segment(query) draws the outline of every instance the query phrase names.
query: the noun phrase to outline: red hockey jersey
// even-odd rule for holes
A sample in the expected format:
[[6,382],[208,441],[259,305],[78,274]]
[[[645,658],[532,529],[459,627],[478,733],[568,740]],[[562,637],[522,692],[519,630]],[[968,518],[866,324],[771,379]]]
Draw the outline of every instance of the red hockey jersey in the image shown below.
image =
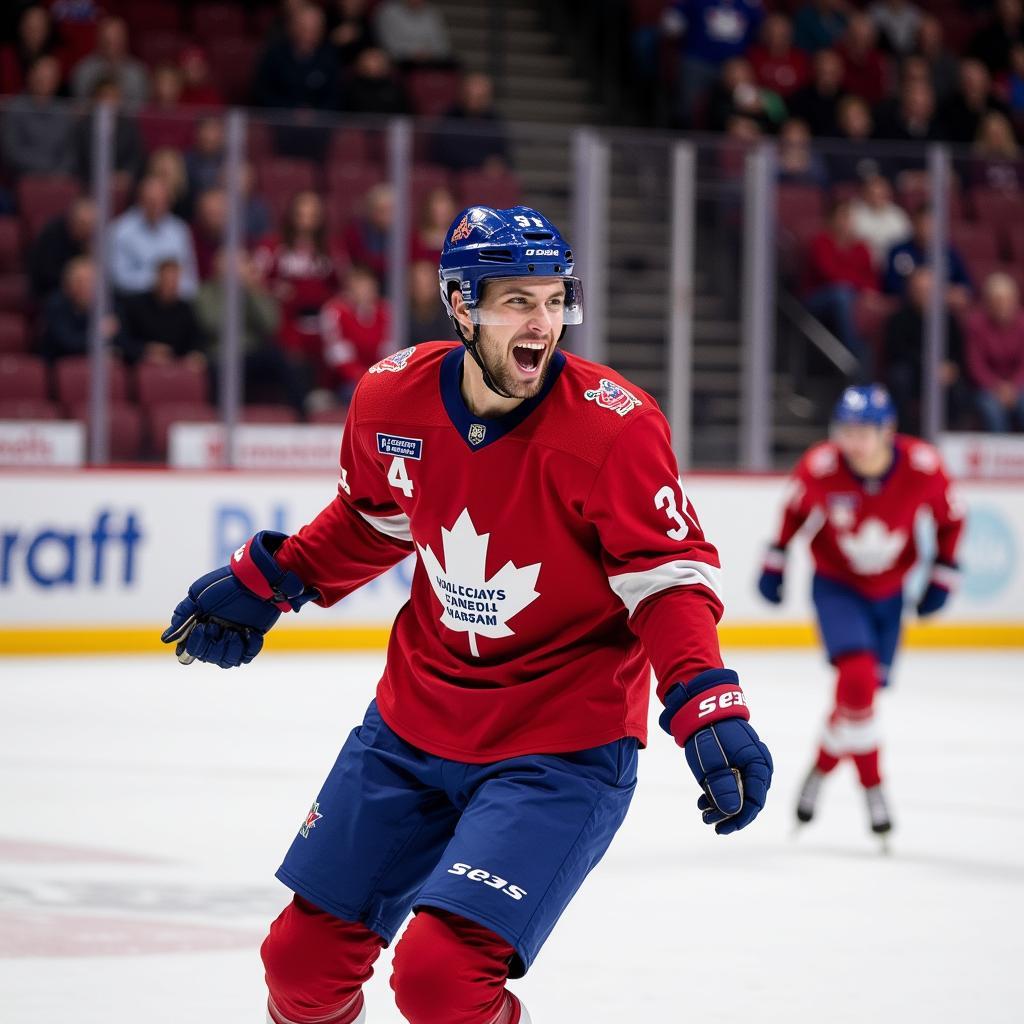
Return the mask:
[[879,480],[863,480],[854,474],[834,443],[826,442],[813,447],[801,458],[790,481],[790,490],[776,546],[784,549],[803,524],[810,518],[814,532],[810,547],[817,573],[851,586],[871,598],[885,598],[900,591],[904,578],[918,558],[913,526],[921,510],[929,510],[936,526],[937,558],[948,565],[955,562],[956,547],[963,524],[963,513],[935,447],[910,436],[896,435],[893,467]]
[[418,555],[410,596],[395,620],[377,696],[381,716],[401,737],[432,754],[475,764],[525,754],[585,749],[631,735],[646,743],[651,663],[660,681],[659,692],[721,663],[715,626],[723,611],[718,591],[719,561],[682,489],[665,419],[653,399],[607,368],[557,351],[540,394],[496,419],[473,416],[461,396],[463,346],[434,342],[403,350],[374,365],[356,388],[342,442],[338,498],[282,546],[277,559],[322,595],[319,603],[329,606],[413,552]]

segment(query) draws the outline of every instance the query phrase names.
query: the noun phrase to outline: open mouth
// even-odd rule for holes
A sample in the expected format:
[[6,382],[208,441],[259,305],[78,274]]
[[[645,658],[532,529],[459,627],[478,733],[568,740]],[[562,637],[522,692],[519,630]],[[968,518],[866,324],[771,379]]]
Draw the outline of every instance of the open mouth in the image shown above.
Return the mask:
[[520,370],[527,374],[536,374],[539,370],[546,345],[539,342],[522,342],[515,345],[513,349],[513,357]]

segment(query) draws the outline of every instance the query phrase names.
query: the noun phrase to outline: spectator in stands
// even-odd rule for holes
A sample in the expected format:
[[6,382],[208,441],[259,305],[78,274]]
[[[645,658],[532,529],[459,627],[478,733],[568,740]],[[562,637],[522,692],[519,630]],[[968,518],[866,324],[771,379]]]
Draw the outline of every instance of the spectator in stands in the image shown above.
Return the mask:
[[165,363],[180,359],[198,369],[205,369],[207,364],[200,325],[191,302],[181,295],[182,267],[173,257],[159,261],[153,287],[148,291],[124,297],[121,306],[123,328],[137,359]]
[[184,156],[190,194],[194,196],[220,183],[225,159],[225,128],[223,118],[218,115],[202,117],[196,126],[194,143],[192,147]]
[[23,91],[29,69],[37,59],[45,55],[56,56],[58,38],[48,10],[39,4],[24,8],[20,16],[16,36],[13,42],[5,45],[0,50],[0,93],[14,95]]
[[972,148],[972,159],[970,165],[970,178],[973,186],[1016,195],[1024,194],[1024,162],[1010,120],[1001,113],[993,111],[985,115],[981,122],[977,137]]
[[712,89],[708,100],[707,125],[715,131],[723,130],[732,116],[751,118],[756,121],[766,130],[772,129],[785,118],[786,106],[778,95],[757,85],[751,65],[744,58],[733,58],[723,64],[720,78]]
[[760,34],[760,41],[748,49],[747,56],[759,84],[786,99],[809,82],[811,75],[811,63],[807,54],[793,45],[792,23],[784,14],[776,12],[768,15],[764,20]]
[[843,63],[838,54],[832,49],[821,49],[814,56],[812,81],[794,94],[788,104],[791,114],[804,120],[809,126],[813,135],[832,137],[838,133],[837,110],[842,95]]
[[343,109],[361,113],[386,115],[407,113],[409,109],[407,96],[395,72],[388,54],[382,48],[370,47],[362,50],[352,66],[351,73],[345,83],[341,105]]
[[823,150],[830,179],[833,183],[862,181],[866,178],[879,173],[880,169],[879,161],[866,145],[874,136],[874,126],[871,110],[865,101],[859,97],[850,95],[842,98],[837,106],[838,144],[830,144]]
[[145,103],[149,90],[148,74],[144,65],[130,55],[127,26],[124,20],[118,17],[106,17],[98,24],[96,50],[79,62],[72,73],[71,82],[73,94],[80,98],[94,97],[97,84],[100,80],[112,79],[118,84],[125,106],[130,109],[137,109]]
[[872,361],[868,349],[856,326],[855,308],[858,295],[877,291],[877,277],[872,266],[870,250],[853,235],[850,202],[838,201],[831,208],[827,229],[811,240],[806,260],[803,287],[805,305],[811,313],[823,320],[831,327],[841,342],[857,360],[860,378],[871,379]]
[[797,12],[794,19],[794,35],[796,43],[800,48],[812,53],[833,47],[844,33],[850,6],[845,0],[809,0]]
[[950,141],[963,144],[973,142],[977,137],[980,124],[984,116],[992,110],[1009,116],[1009,107],[993,93],[990,75],[982,62],[977,60],[963,60],[960,66],[960,88],[947,102],[942,111],[944,137]]
[[869,7],[868,13],[877,28],[881,45],[888,51],[900,57],[910,54],[918,44],[918,34],[925,18],[920,9],[906,0],[879,0]]
[[727,61],[743,56],[757,36],[763,14],[760,0],[675,0],[663,13],[662,30],[668,37],[679,40],[676,77],[675,119],[682,126],[693,126],[699,119],[709,95]]
[[991,18],[988,24],[978,30],[972,39],[968,48],[969,55],[982,61],[993,76],[1009,70],[1011,49],[1016,45],[1024,44],[1024,9],[1020,0],[996,0]]
[[428,0],[384,0],[374,11],[374,30],[380,44],[396,63],[406,66],[426,66],[451,65],[452,48],[447,28],[441,11]]
[[[269,207],[263,198],[254,191],[255,173],[251,162],[242,162],[240,178],[240,189],[243,205],[242,209],[243,231],[246,245],[251,246],[267,235],[271,227],[271,216]],[[220,179],[226,184],[226,171]]]
[[155,175],[149,175],[142,180],[138,188],[137,203],[112,222],[108,241],[108,259],[112,284],[121,293],[138,293],[150,290],[156,281],[158,266],[166,259],[176,259],[181,269],[181,294],[188,299],[194,296],[198,285],[195,258],[190,231],[186,224],[170,212],[170,196],[166,181]]
[[191,45],[183,49],[179,57],[179,67],[182,77],[182,93],[180,102],[183,107],[196,108],[221,108],[224,104],[224,98],[219,89],[212,81],[207,55],[200,46]]
[[371,269],[377,276],[382,285],[386,284],[389,254],[390,239],[394,216],[394,196],[390,185],[382,183],[370,189],[363,201],[363,212],[349,223],[344,234],[344,246],[351,262]]
[[[913,236],[907,241],[890,250],[883,279],[884,291],[889,294],[901,296],[905,293],[907,280],[917,267],[930,265],[930,251],[934,228],[932,212],[928,206],[922,206],[912,217]],[[956,249],[951,244],[947,249],[947,271],[948,287],[946,301],[957,312],[963,311],[969,303],[971,294],[971,282],[963,261]]]
[[929,80],[915,77],[904,79],[897,102],[886,103],[880,108],[878,130],[879,137],[897,141],[915,142],[942,141],[941,127],[936,111],[934,92]]
[[364,50],[376,46],[376,40],[371,19],[368,13],[368,0],[334,0],[328,7],[328,38],[336,53],[339,64],[343,72],[353,67]]
[[171,212],[185,221],[191,214],[191,205],[188,187],[188,178],[184,158],[179,150],[168,148],[161,148],[151,154],[146,165],[145,175],[160,177],[167,186],[171,204]]
[[[890,315],[885,325],[883,361],[886,368],[885,379],[896,406],[901,431],[917,435],[921,429],[921,415],[920,402],[922,390],[924,340],[928,305],[933,282],[932,272],[927,267],[918,267],[909,278],[905,296],[900,308]],[[946,396],[946,424],[954,428],[962,422],[969,400],[963,372],[963,335],[958,319],[947,306],[945,311],[946,327],[946,354],[939,368],[939,380]]]
[[74,170],[74,151],[72,145],[74,134],[73,115],[66,105],[55,99],[60,83],[60,65],[54,56],[44,56],[37,59],[28,72],[25,93],[10,100],[2,114],[2,144],[4,163],[14,176],[29,174],[68,174]]
[[197,270],[200,281],[204,281],[213,275],[216,256],[224,244],[227,224],[227,196],[223,188],[212,187],[198,194],[194,206],[194,215],[191,226],[193,244],[196,254]]
[[346,403],[350,400],[357,382],[370,367],[393,349],[390,307],[381,296],[378,279],[373,271],[357,264],[351,267],[342,290],[323,306],[320,316],[320,324],[324,347],[324,362],[327,368],[329,385],[338,399]]
[[184,151],[192,144],[194,133],[194,119],[186,113],[181,104],[183,81],[180,69],[173,64],[161,63],[154,68],[152,76],[152,89],[150,100],[140,113],[138,124],[141,135],[149,152],[164,147],[169,147]]
[[[93,260],[87,256],[76,256],[65,266],[61,288],[50,295],[43,306],[43,327],[41,339],[41,353],[47,360],[55,360],[68,356],[84,355],[89,351],[90,322],[97,291],[97,273]],[[125,355],[127,343],[118,318],[109,313],[103,320],[102,329],[106,344],[119,354]]]
[[60,43],[60,59],[65,72],[75,67],[77,63],[95,49],[99,23],[102,19],[103,11],[97,0],[53,0],[46,4]]
[[983,305],[970,314],[966,329],[966,357],[969,374],[977,390],[977,407],[985,428],[993,432],[1006,433],[1014,422],[1018,430],[1024,430],[1024,312],[1021,308],[1018,287],[1012,277],[1003,273],[994,273],[985,281]]
[[875,24],[867,14],[855,11],[850,16],[838,49],[844,67],[842,86],[844,92],[859,95],[872,105],[880,102],[889,91],[890,70],[888,62],[877,47],[877,32]]
[[885,269],[889,253],[895,246],[908,240],[912,232],[911,221],[904,209],[893,201],[892,187],[887,179],[878,173],[864,180],[859,196],[851,202],[851,222],[853,235],[869,247],[876,274]]
[[275,133],[277,151],[282,155],[321,160],[326,152],[328,133],[316,123],[315,113],[335,109],[339,98],[339,71],[336,54],[325,39],[325,19],[322,9],[310,3],[302,3],[290,14],[286,37],[270,44],[260,60],[255,76],[254,97],[258,105],[270,108],[289,108],[288,122],[278,126]]
[[959,59],[945,46],[942,23],[937,17],[929,15],[921,19],[916,54],[926,61],[930,72],[931,82],[937,101],[940,105],[945,103],[956,89],[959,81]]
[[28,267],[33,295],[39,303],[60,287],[66,266],[75,258],[88,254],[92,250],[96,225],[96,209],[92,198],[83,196],[75,200],[65,213],[54,218],[44,226],[34,241],[28,253]]
[[474,72],[464,75],[460,88],[460,101],[446,112],[440,126],[433,131],[432,152],[434,161],[454,171],[473,169],[504,170],[508,164],[508,147],[504,125],[493,105],[493,83],[488,75]]
[[783,125],[778,136],[778,180],[782,183],[809,185],[825,188],[828,183],[828,176],[824,161],[812,144],[811,134],[806,122],[796,118],[790,118]]
[[419,222],[412,236],[410,258],[414,261],[427,261],[435,265],[439,262],[445,236],[458,211],[455,199],[450,190],[444,187],[440,187],[431,190],[424,201]]
[[408,341],[411,346],[437,340],[456,340],[454,330],[441,302],[437,285],[437,261],[416,260],[409,266],[409,283],[410,299],[408,333]]
[[[126,114],[123,109],[120,87],[114,78],[101,78],[95,81],[94,104],[108,104],[115,112],[113,158],[112,168],[115,181],[115,194],[127,194],[139,175],[145,159],[145,149],[136,118]],[[87,184],[92,182],[94,126],[91,113],[86,113],[79,118],[76,126],[75,147],[78,174]]]
[[1010,59],[1011,63],[1009,72],[1001,80],[1003,96],[1011,110],[1012,115],[1019,125],[1024,114],[1024,44],[1013,46]]
[[281,306],[279,341],[296,365],[303,368],[311,383],[322,367],[322,345],[319,326],[319,316],[322,306],[337,290],[338,278],[329,252],[325,217],[321,198],[314,191],[300,191],[292,198],[279,235],[268,238],[257,246],[253,259],[257,274]]

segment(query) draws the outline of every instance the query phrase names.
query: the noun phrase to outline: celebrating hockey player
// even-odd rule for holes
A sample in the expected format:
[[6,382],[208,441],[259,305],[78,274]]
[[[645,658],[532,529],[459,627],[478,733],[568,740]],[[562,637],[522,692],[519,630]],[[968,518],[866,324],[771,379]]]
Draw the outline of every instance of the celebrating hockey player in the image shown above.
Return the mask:
[[830,441],[812,447],[797,464],[790,485],[781,528],[769,551],[759,582],[760,593],[775,605],[782,600],[786,548],[808,518],[814,523],[810,547],[815,566],[812,590],[821,636],[837,675],[835,705],[826,722],[815,763],[805,781],[798,800],[797,817],[802,824],[812,820],[823,779],[846,756],[853,760],[865,795],[872,831],[884,835],[893,825],[882,788],[879,762],[880,742],[874,707],[875,689],[886,684],[900,636],[904,579],[917,558],[913,524],[922,510],[929,510],[935,524],[937,553],[924,594],[917,605],[918,616],[932,615],[944,605],[957,578],[956,549],[963,517],[936,449],[919,439],[896,434],[894,405],[884,387],[874,385],[846,388],[834,411]]
[[[550,221],[528,207],[498,210],[477,206],[461,212],[446,236],[440,266],[441,296],[463,343],[433,342],[396,352],[372,368],[356,387],[342,441],[338,495],[312,522],[291,536],[257,532],[223,567],[195,581],[163,636],[184,663],[196,659],[227,667],[252,661],[281,611],[297,611],[309,601],[329,607],[414,552],[418,557],[409,599],[395,619],[382,678],[362,723],[350,734],[277,873],[296,895],[272,926],[262,949],[273,1024],[346,1024],[364,1020],[362,985],[411,910],[415,915],[395,950],[391,982],[398,1008],[411,1024],[524,1024],[530,1017],[504,985],[529,969],[554,925],[623,822],[635,787],[638,748],[646,743],[651,665],[657,674],[662,725],[682,748],[703,793],[697,802],[704,820],[723,835],[748,826],[764,805],[772,771],[771,757],[752,727],[737,675],[722,665],[717,639],[719,562],[682,488],[665,420],[652,399],[609,369],[560,351],[565,327],[583,321],[583,293],[568,245]],[[588,993],[581,992],[578,1019],[586,1020]]]

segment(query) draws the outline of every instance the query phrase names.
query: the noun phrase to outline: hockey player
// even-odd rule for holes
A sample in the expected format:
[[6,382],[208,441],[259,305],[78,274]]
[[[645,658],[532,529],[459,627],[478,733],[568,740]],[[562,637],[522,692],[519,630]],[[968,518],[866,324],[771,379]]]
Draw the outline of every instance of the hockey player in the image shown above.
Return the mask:
[[929,616],[943,607],[957,579],[956,549],[963,518],[937,451],[925,441],[895,433],[895,410],[889,394],[879,385],[846,388],[834,410],[830,441],[812,447],[801,459],[791,479],[782,525],[768,553],[759,582],[760,593],[775,605],[782,599],[786,549],[798,530],[810,518],[814,524],[810,547],[815,566],[812,593],[821,635],[837,676],[835,705],[825,724],[816,760],[801,789],[796,812],[800,823],[812,820],[822,781],[845,756],[852,758],[865,794],[872,831],[884,835],[893,826],[882,788],[879,761],[880,739],[873,708],[876,687],[886,684],[900,636],[904,578],[917,559],[913,524],[922,510],[930,511],[935,525],[937,553],[926,589],[917,606],[918,616]]
[[399,351],[375,365],[357,386],[343,436],[338,495],[312,522],[290,537],[263,530],[242,546],[227,565],[194,582],[163,637],[186,663],[196,659],[228,667],[252,661],[279,615],[312,601],[329,607],[410,554],[418,556],[409,599],[396,617],[376,698],[345,744],[277,873],[295,898],[273,924],[262,948],[273,1024],[346,1024],[364,1020],[362,984],[410,911],[416,913],[395,950],[391,983],[399,1010],[413,1024],[525,1024],[529,1016],[504,983],[526,973],[560,915],[621,826],[635,787],[637,750],[646,743],[650,665],[657,673],[662,725],[681,746],[703,792],[697,803],[704,820],[724,835],[748,825],[766,802],[772,759],[751,726],[737,675],[723,667],[717,640],[719,562],[680,483],[665,420],[652,399],[612,371],[559,350],[565,327],[582,322],[582,289],[570,250],[556,228],[534,209],[470,207],[449,228],[440,263],[441,296],[463,343],[429,343]]

